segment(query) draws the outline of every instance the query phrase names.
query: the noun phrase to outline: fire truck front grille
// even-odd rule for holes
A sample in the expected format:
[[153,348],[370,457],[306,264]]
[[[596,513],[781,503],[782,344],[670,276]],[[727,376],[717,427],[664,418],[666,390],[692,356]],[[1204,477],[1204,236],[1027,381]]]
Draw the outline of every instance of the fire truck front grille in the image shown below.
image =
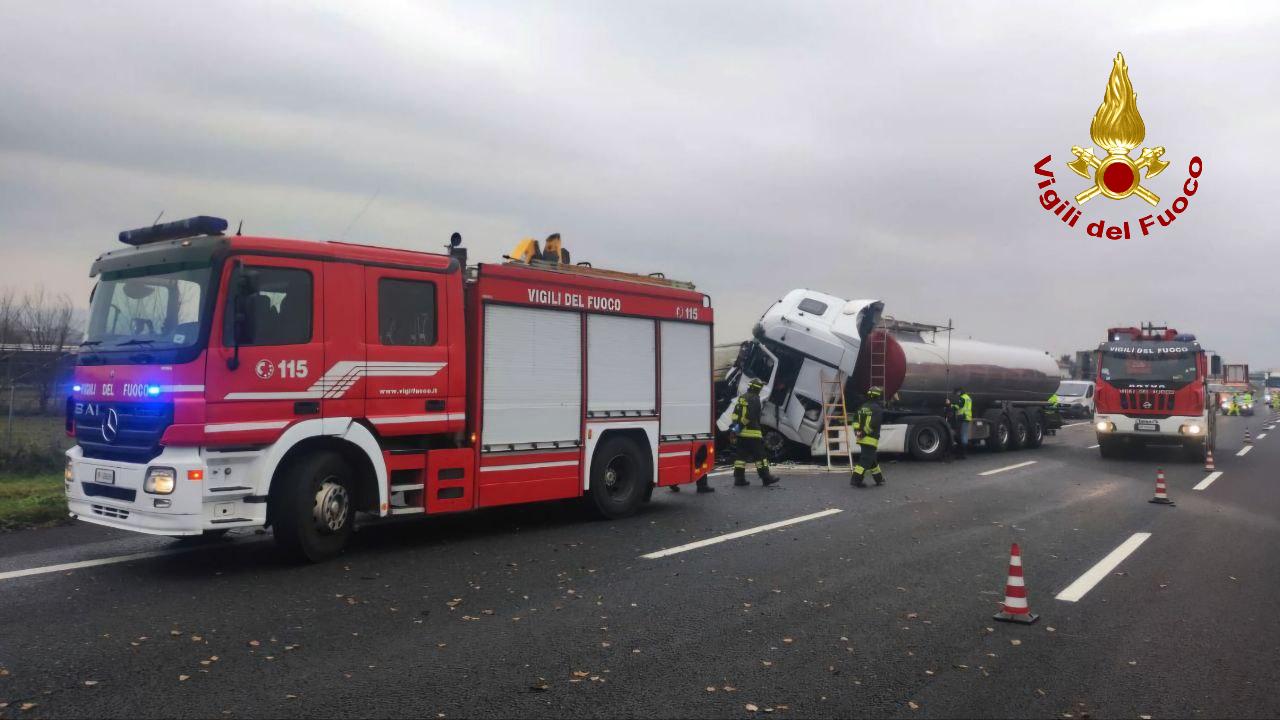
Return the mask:
[[136,490],[132,489],[94,483],[84,482],[82,486],[84,494],[91,497],[102,497],[129,502],[133,502],[136,498]]
[[1163,413],[1167,414],[1175,410],[1175,395],[1172,391],[1164,390],[1123,390],[1119,391],[1121,410],[1131,413],[1148,413],[1152,414]]
[[137,462],[147,462],[161,454],[160,439],[173,420],[173,406],[169,403],[101,403],[85,403],[75,417],[75,434],[77,442],[87,458]]

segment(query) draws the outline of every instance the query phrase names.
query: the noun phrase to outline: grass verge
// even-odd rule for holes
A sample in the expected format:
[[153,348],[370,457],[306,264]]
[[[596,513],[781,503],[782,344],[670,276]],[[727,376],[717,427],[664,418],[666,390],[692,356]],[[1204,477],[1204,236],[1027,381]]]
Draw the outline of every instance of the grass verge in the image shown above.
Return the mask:
[[69,521],[62,474],[44,474],[24,477],[0,475],[0,531],[64,524]]

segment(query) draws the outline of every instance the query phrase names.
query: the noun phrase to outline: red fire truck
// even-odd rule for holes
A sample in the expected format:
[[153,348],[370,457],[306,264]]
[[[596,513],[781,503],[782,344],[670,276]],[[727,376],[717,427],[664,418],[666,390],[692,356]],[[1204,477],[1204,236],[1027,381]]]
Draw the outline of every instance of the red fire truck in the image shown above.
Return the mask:
[[1105,342],[1098,349],[1095,422],[1100,453],[1105,458],[1119,456],[1124,449],[1137,445],[1156,444],[1182,445],[1192,459],[1204,461],[1206,450],[1214,447],[1216,423],[1208,402],[1208,371],[1206,355],[1194,335],[1179,333],[1173,329],[1144,324],[1139,328],[1110,328]]
[[67,453],[66,493],[73,518],[149,534],[180,536],[222,533],[231,528],[272,526],[278,544],[297,557],[318,561],[343,549],[357,512],[378,516],[447,513],[518,503],[580,497],[602,517],[631,515],[657,486],[692,483],[713,466],[712,310],[708,297],[686,283],[543,260],[468,267],[456,233],[448,255],[349,244],[224,235],[226,221],[204,216],[120,234],[127,247],[98,257],[90,273],[97,278],[66,425],[78,444]]

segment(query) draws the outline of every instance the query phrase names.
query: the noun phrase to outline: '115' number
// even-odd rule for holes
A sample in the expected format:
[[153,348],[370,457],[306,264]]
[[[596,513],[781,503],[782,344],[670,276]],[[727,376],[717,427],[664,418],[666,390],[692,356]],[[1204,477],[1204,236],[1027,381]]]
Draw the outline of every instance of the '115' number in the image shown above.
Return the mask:
[[282,378],[305,378],[309,375],[308,360],[281,360],[278,364],[279,373]]

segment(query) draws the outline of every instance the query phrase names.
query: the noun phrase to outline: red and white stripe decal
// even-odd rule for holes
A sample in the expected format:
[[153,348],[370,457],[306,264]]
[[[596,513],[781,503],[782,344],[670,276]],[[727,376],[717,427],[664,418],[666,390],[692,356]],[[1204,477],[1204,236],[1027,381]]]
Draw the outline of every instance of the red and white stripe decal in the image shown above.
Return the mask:
[[368,419],[375,425],[383,425],[417,423],[425,423],[444,422],[465,419],[465,413],[459,412],[451,412],[447,413],[439,413],[412,415],[390,416],[372,416]]
[[480,472],[494,472],[518,470],[524,470],[574,466],[578,465],[580,461],[576,460],[566,460],[518,464],[496,465],[481,466]]
[[246,422],[240,423],[228,423],[206,424],[205,433],[236,432],[279,429],[284,427],[289,424],[289,421],[283,420],[279,421]]
[[229,392],[224,399],[235,400],[330,399],[342,397],[363,377],[430,377],[435,375],[448,364],[440,362],[389,362],[339,361],[329,368],[322,377],[306,390],[285,392]]

